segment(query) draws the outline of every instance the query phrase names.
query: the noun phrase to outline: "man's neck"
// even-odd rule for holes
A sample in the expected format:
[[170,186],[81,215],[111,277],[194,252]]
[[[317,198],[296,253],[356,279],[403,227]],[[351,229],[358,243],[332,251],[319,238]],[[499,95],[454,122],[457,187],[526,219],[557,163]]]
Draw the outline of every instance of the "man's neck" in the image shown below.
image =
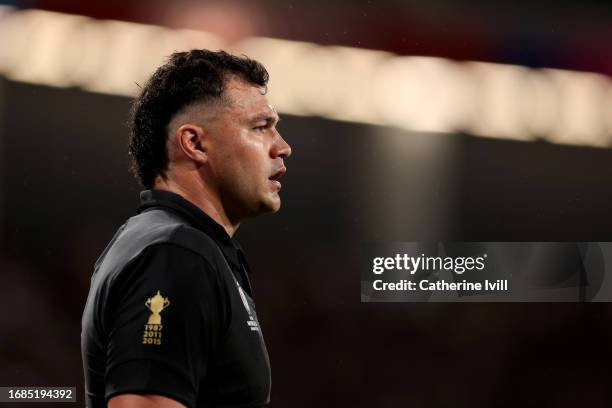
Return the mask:
[[181,196],[195,205],[225,229],[228,235],[232,237],[238,228],[239,223],[233,224],[227,216],[220,202],[213,199],[214,195],[209,193],[206,188],[202,188],[202,185],[197,188],[190,188],[175,182],[169,179],[165,180],[158,176],[154,183],[153,189],[162,190],[172,192]]

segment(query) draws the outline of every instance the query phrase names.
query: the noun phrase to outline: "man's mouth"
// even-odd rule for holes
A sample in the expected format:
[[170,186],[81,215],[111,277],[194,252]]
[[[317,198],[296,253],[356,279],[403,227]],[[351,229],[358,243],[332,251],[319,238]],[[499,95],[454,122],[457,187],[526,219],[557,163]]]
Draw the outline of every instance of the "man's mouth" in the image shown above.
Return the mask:
[[283,176],[286,171],[286,166],[282,166],[277,169],[274,172],[269,178],[269,179],[276,187],[280,189],[281,188],[281,184],[278,180]]

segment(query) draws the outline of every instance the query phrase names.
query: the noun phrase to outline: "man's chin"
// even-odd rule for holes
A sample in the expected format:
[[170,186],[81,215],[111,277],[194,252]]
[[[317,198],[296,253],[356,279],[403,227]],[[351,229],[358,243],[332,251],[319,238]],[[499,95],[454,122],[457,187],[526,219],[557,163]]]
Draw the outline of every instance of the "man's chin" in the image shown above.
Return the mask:
[[261,213],[273,213],[278,212],[281,206],[281,202],[280,198],[277,194],[276,197],[271,198],[262,203],[261,209]]

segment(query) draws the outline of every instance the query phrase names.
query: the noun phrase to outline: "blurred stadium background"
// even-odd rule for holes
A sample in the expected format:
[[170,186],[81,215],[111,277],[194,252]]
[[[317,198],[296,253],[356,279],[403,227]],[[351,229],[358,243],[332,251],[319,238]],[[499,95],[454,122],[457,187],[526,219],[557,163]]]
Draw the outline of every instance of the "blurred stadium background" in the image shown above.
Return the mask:
[[224,48],[259,59],[271,71],[270,98],[284,117],[279,129],[294,149],[284,184],[282,212],[244,223],[237,235],[250,259],[259,314],[272,359],[274,407],[564,407],[609,405],[612,312],[608,304],[360,304],[357,252],[362,241],[466,240],[470,241],[609,241],[612,234],[610,199],[612,195],[612,3],[601,1],[566,2],[404,1],[182,1],[81,2],[74,0],[0,1],[0,381],[0,385],[78,386],[79,406],[84,405],[79,344],[80,320],[94,261],[116,229],[136,209],[139,187],[127,171],[126,121],[130,98],[150,72],[171,52],[190,48]]

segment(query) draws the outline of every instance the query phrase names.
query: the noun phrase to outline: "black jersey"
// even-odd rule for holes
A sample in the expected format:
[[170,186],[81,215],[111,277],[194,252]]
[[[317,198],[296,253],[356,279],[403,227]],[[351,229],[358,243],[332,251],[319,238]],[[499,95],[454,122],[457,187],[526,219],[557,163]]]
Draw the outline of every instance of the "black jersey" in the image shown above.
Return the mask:
[[142,204],[137,215],[131,218],[121,227],[96,263],[89,294],[82,319],[82,353],[85,375],[86,401],[89,408],[105,407],[108,399],[119,394],[154,394],[170,397],[190,407],[259,407],[268,405],[271,385],[269,361],[256,313],[247,274],[248,266],[240,248],[227,234],[224,229],[193,204],[176,194],[157,190],[141,192]]

